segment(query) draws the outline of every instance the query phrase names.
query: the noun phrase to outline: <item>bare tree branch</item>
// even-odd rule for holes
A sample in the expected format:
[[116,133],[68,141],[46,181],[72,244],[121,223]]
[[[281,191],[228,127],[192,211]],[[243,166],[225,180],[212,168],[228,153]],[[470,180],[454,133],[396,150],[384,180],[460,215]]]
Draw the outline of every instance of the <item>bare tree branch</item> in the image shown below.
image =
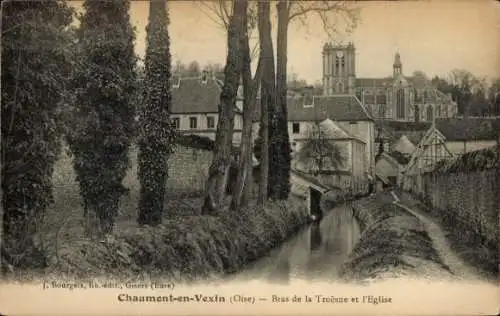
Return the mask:
[[359,15],[359,8],[354,7],[351,2],[345,1],[328,1],[303,1],[290,2],[288,6],[289,14],[289,22],[295,20],[299,20],[304,26],[307,25],[307,18],[312,14],[316,14],[321,22],[324,29],[330,38],[339,33],[339,18],[341,18],[345,24],[346,31],[349,32],[355,27],[356,27]]

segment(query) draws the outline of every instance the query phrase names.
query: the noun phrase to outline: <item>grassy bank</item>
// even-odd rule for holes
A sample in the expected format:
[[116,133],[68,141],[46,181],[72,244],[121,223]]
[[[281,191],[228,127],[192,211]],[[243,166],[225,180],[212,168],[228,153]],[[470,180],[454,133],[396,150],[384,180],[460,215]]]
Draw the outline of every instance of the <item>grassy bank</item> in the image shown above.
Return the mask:
[[[38,230],[37,241],[49,260],[47,271],[16,271],[8,277],[28,281],[36,279],[42,274],[46,277],[63,278],[75,278],[102,277],[127,280],[152,277],[173,280],[190,280],[237,271],[242,266],[264,255],[304,225],[308,220],[304,200],[293,196],[286,201],[268,203],[264,209],[252,205],[239,212],[222,211],[216,216],[204,216],[200,214],[202,199],[200,190],[190,189],[191,183],[181,186],[185,174],[172,172],[168,182],[163,224],[157,227],[139,227],[136,222],[140,187],[137,178],[136,151],[131,151],[131,168],[123,182],[130,191],[128,195],[122,198],[112,238],[102,242],[89,240],[85,235],[83,229],[83,210],[70,155],[64,154],[56,165],[53,179],[55,203],[48,209]],[[174,170],[176,161],[188,162],[186,153],[180,152],[181,158],[172,157],[170,168]],[[201,164],[200,156],[190,164]]]
[[444,265],[433,247],[432,242],[419,219],[397,206],[392,204],[393,199],[387,192],[375,196],[364,198],[353,203],[353,211],[361,230],[361,237],[341,270],[341,276],[348,281],[364,281],[371,279],[402,277],[413,277],[439,279],[450,275],[448,267]]
[[447,213],[433,209],[431,205],[421,202],[418,198],[407,193],[400,192],[399,195],[405,204],[413,208],[421,210],[430,216],[439,223],[445,232],[448,241],[453,251],[465,262],[478,269],[481,274],[488,278],[498,278],[499,274],[499,245],[489,245],[469,226],[462,221],[455,220],[443,215]]

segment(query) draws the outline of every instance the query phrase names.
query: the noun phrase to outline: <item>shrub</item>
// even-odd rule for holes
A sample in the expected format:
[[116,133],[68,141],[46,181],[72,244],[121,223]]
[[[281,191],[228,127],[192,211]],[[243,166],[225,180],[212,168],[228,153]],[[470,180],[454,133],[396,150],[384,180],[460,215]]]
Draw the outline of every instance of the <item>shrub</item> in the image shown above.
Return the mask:
[[34,244],[33,237],[47,207],[53,201],[51,176],[59,149],[59,137],[58,114],[67,83],[66,78],[71,67],[67,47],[71,48],[71,33],[69,27],[72,21],[72,11],[65,3],[57,1],[9,1],[2,6],[2,24],[6,26],[2,31],[2,121],[1,125],[2,139],[1,145],[2,157],[2,201],[3,215],[2,258],[15,267],[41,267],[45,265],[45,257]]
[[112,230],[120,196],[127,192],[122,183],[129,165],[129,161],[127,152],[134,134],[134,105],[132,104],[136,86],[135,66],[136,62],[133,43],[134,35],[128,12],[130,5],[129,1],[84,1],[85,13],[82,18],[79,33],[80,52],[78,57],[82,65],[75,71],[74,84],[77,95],[76,100],[78,119],[83,122],[69,138],[69,143],[74,156],[74,166],[85,210],[91,210],[98,215],[102,233],[108,233]]

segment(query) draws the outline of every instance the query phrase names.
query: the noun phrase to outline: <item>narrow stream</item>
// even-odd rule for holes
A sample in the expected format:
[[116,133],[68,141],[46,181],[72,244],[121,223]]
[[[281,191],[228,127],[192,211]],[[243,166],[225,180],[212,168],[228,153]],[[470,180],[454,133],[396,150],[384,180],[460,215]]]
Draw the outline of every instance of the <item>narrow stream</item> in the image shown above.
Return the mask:
[[311,224],[276,249],[270,252],[268,256],[259,259],[234,276],[236,280],[258,279],[269,282],[278,283],[286,283],[293,279],[332,281],[338,279],[338,272],[352,250],[360,235],[360,229],[352,213],[352,209],[344,205],[340,205],[328,211],[321,222]]

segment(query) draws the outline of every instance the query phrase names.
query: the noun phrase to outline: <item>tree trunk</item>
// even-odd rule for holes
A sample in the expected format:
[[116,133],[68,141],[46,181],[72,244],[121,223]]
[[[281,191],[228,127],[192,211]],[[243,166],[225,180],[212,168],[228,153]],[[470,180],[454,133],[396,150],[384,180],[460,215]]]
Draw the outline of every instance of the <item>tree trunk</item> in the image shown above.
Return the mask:
[[261,108],[261,116],[260,121],[261,127],[261,150],[260,173],[259,194],[258,203],[262,205],[267,200],[268,192],[269,157],[269,106],[273,107],[276,102],[275,87],[276,87],[275,76],[274,53],[271,35],[270,3],[266,1],[259,2],[259,9],[258,13],[259,21],[260,57],[264,69],[262,81]]
[[[237,179],[231,205],[231,209],[236,210],[248,202],[248,187],[252,184],[247,180],[251,179],[252,153],[252,122],[256,101],[257,83],[260,77],[261,68],[260,61],[255,75],[255,79],[252,79],[251,70],[251,61],[248,32],[246,27],[240,37],[242,65],[241,71],[243,82],[244,99],[243,110],[243,124],[241,142],[240,159],[238,163],[238,172]],[[246,12],[248,5],[248,0],[243,0]],[[247,25],[247,16],[245,15],[243,24]]]
[[234,110],[241,69],[240,46],[240,37],[243,31],[246,27],[244,17],[246,14],[246,6],[245,1],[239,0],[235,0],[233,4],[233,15],[230,22],[228,30],[228,50],[226,62],[224,84],[220,98],[219,113],[213,160],[209,170],[206,188],[206,193],[204,203],[202,210],[202,214],[212,214],[222,207],[224,201],[228,178],[229,168],[230,168],[234,118]]
[[272,152],[270,162],[270,197],[274,199],[287,199],[290,189],[290,164],[291,160],[290,155],[290,148],[287,121],[287,37],[289,18],[288,5],[288,1],[280,0],[277,5],[278,13],[277,48],[277,102],[272,124],[272,140],[271,144]]

